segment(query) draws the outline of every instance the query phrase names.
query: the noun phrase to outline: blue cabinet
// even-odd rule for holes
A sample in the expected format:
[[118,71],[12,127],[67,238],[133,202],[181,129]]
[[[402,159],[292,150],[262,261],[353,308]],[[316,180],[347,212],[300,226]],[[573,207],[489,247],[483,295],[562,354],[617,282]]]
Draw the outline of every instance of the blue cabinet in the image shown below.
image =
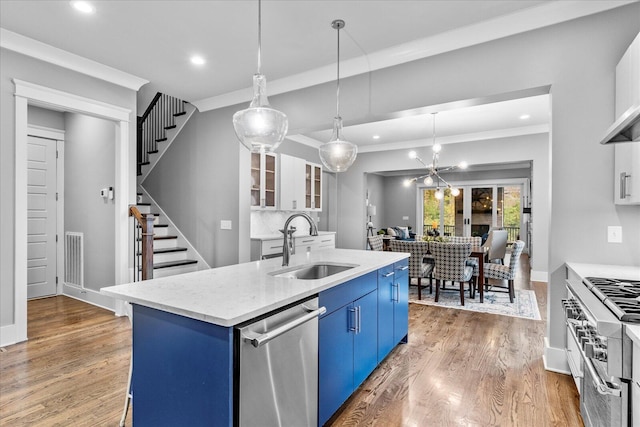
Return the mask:
[[327,313],[319,320],[319,375],[318,382],[319,390],[318,419],[319,425],[324,424],[331,416],[377,366],[377,308],[376,273],[374,272],[350,281],[324,292],[320,293],[320,305],[327,307]]
[[397,344],[401,341],[406,342],[408,331],[408,260],[401,261],[378,270],[378,344],[377,355],[378,363],[382,361]]

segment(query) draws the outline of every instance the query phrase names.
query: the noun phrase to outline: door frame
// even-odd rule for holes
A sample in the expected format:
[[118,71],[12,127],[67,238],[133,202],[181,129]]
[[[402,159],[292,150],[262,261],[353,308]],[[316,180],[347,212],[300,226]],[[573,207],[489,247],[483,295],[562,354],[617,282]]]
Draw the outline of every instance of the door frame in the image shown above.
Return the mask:
[[[521,236],[526,233],[526,227],[522,210],[525,207],[530,207],[529,200],[528,185],[530,181],[528,178],[509,178],[505,179],[485,180],[451,182],[452,186],[464,189],[465,194],[464,198],[471,197],[466,195],[471,188],[480,187],[492,187],[494,188],[504,186],[522,186],[521,197],[521,205],[520,230]],[[423,230],[423,209],[422,194],[424,189],[435,189],[435,186],[427,186],[423,184],[416,185],[416,230]],[[492,228],[496,226],[495,221],[495,214],[497,205],[497,201],[494,197],[493,204]],[[470,230],[470,225],[465,224],[463,228],[466,235]],[[464,211],[468,210],[466,204],[467,200],[465,198],[464,205]],[[530,242],[529,243],[528,236],[525,241],[527,249]],[[441,215],[442,213],[442,203],[440,203]]]
[[60,234],[64,232],[64,145],[65,131],[29,124],[28,127],[28,136],[32,136],[56,141],[56,192],[58,195],[56,206],[56,234],[58,238],[56,242],[56,279],[56,295],[62,294],[62,281],[60,277],[64,272],[64,245]]
[[133,169],[129,166],[131,162],[130,143],[130,128],[135,124],[132,110],[100,101],[53,89],[14,78],[15,92],[15,214],[14,255],[14,310],[15,342],[27,341],[27,183],[27,163],[28,105],[33,105],[54,110],[84,114],[116,122],[115,161],[115,254],[115,284],[127,283],[128,279],[128,202],[135,200],[135,193],[128,188]]

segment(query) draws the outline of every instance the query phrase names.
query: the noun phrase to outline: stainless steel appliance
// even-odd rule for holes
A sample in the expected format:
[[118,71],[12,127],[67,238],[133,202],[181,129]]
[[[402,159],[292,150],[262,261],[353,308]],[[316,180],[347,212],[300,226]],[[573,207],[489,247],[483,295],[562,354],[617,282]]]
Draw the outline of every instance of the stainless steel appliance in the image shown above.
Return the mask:
[[265,426],[317,426],[318,356],[318,317],[326,311],[325,307],[319,307],[317,297],[269,315],[250,324],[238,327],[235,334],[238,353],[237,365],[238,397],[237,419],[240,427]]
[[581,415],[586,426],[590,427],[611,426],[632,426],[630,388],[633,345],[624,330],[628,323],[640,323],[640,281],[590,277],[580,280],[570,277],[567,281],[568,298],[562,302],[564,308],[567,331],[566,350],[570,368],[580,394]]

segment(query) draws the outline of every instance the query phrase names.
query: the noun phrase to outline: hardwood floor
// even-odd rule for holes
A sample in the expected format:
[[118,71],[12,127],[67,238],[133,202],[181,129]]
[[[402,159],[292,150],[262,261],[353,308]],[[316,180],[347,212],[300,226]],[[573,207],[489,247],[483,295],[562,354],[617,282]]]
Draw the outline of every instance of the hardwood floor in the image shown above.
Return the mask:
[[[524,258],[522,271],[526,272],[516,283],[516,289],[535,289],[543,321],[537,321],[437,307],[410,304],[409,344],[398,346],[343,406],[328,424],[332,426],[547,426],[582,426],[576,389],[570,376],[545,371],[542,360],[546,310],[546,284],[529,284],[528,267]],[[63,296],[28,302],[28,341],[0,349],[0,426],[118,426],[124,400],[130,355],[131,331],[128,319],[115,317],[113,313]],[[131,426],[131,408],[126,425]]]

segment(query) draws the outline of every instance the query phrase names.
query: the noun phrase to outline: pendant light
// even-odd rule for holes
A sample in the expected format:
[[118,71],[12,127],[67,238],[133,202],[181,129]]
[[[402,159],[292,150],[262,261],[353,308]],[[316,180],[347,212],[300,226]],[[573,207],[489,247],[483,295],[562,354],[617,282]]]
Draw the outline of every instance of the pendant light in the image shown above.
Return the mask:
[[270,107],[266,93],[266,78],[261,73],[261,0],[258,0],[258,51],[257,72],[253,77],[253,98],[248,109],[236,112],[233,117],[233,125],[238,139],[243,145],[253,152],[267,151],[272,153],[280,145],[286,135],[288,128],[287,116],[283,113]]
[[339,101],[340,79],[339,67],[340,55],[340,29],[344,28],[345,24],[343,20],[338,19],[331,23],[332,28],[337,30],[337,74],[336,115],[334,119],[333,132],[330,141],[322,144],[319,148],[319,154],[322,162],[327,169],[332,172],[344,172],[352,165],[356,158],[357,154],[357,146],[350,142],[341,139],[342,129],[342,119],[339,113]]

